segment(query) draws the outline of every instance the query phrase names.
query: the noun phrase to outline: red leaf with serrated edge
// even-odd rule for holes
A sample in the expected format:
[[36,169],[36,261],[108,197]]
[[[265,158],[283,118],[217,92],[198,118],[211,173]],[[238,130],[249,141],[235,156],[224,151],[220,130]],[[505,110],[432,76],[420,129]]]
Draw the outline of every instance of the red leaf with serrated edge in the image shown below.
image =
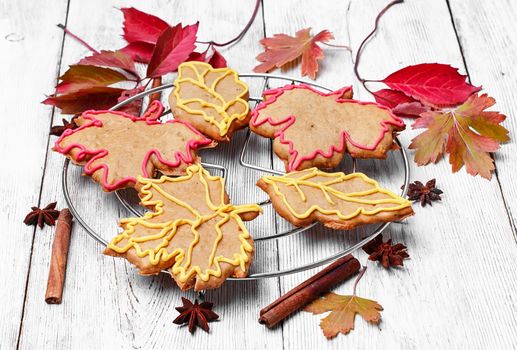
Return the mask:
[[495,169],[493,160],[488,152],[495,152],[499,147],[499,143],[509,141],[508,132],[500,123],[505,120],[505,116],[497,112],[484,110],[495,104],[495,100],[485,94],[479,96],[475,93],[466,102],[454,109],[446,111],[432,111],[423,113],[421,118],[417,119],[412,128],[428,128],[412,140],[409,149],[415,149],[415,161],[419,166],[437,162],[445,152],[450,154],[449,161],[452,166],[452,171],[457,172],[465,165],[468,173],[474,176],[478,174],[487,179],[491,178],[491,172]]
[[255,58],[262,63],[255,67],[253,71],[262,73],[268,72],[276,68],[280,68],[301,56],[301,70],[302,76],[308,76],[315,79],[318,69],[318,61],[324,57],[323,50],[315,43],[320,42],[326,42],[334,38],[331,32],[324,30],[313,36],[310,35],[311,27],[297,31],[294,37],[284,34],[276,34],[270,38],[263,38],[260,42],[266,50]]
[[185,61],[193,51],[195,47],[196,36],[198,28],[198,23],[192,25],[188,25],[184,27],[180,23],[173,27],[170,27],[164,31],[158,40],[147,70],[147,76],[152,78],[162,76],[165,74],[175,71],[181,63]]
[[127,80],[127,77],[123,74],[112,69],[94,66],[84,65],[73,65],[59,78],[62,82],[57,85],[56,90],[58,94],[75,92],[86,88],[106,86],[119,82]]
[[391,108],[393,113],[398,116],[401,117],[417,118],[422,113],[430,110],[430,107],[422,104],[422,103],[408,96],[401,92],[389,89],[382,89],[375,92],[373,92],[376,102],[387,107]]
[[107,87],[92,87],[59,96],[51,96],[44,100],[42,103],[55,106],[61,109],[63,114],[76,114],[91,109],[101,110],[108,109],[115,105],[117,101],[124,89]]
[[226,68],[227,66],[227,62],[226,60],[217,50],[213,49],[213,54],[207,63],[208,63],[214,68]]
[[123,48],[118,50],[130,56],[134,61],[148,64],[150,62],[155,46],[156,45],[144,42],[132,42]]
[[189,56],[186,61],[192,61],[205,62],[206,60],[206,52],[198,53],[200,52],[192,52]]
[[[143,99],[139,98],[131,102],[116,110],[123,112],[134,115],[140,115]],[[134,89],[124,90],[121,94],[117,100],[117,104],[145,90],[144,86],[141,86]]]
[[469,96],[482,89],[480,87],[476,87],[466,82],[467,77],[458,73],[458,69],[454,68],[449,65],[434,63],[425,63],[406,67],[391,74],[382,81],[391,88],[412,97],[421,102],[428,105],[441,107],[458,105],[466,101]]
[[143,42],[155,44],[163,31],[170,27],[169,25],[161,19],[155,16],[138,10],[134,8],[122,8],[121,10],[124,16],[124,21],[123,26],[124,32],[123,36],[128,43],[139,42]]
[[119,50],[115,51],[102,50],[101,52],[95,53],[91,56],[86,57],[80,60],[78,64],[83,65],[89,65],[111,67],[124,69],[132,73],[136,76],[139,76],[136,70],[135,63],[131,56]]

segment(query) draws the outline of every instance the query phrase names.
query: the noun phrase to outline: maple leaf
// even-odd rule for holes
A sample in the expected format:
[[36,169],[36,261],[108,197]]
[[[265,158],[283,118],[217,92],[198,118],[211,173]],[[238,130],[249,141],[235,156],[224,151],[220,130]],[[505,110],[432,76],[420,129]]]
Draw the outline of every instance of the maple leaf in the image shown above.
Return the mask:
[[132,73],[135,77],[139,76],[135,66],[135,62],[130,55],[120,50],[115,51],[103,50],[80,60],[78,64],[81,65],[104,66],[107,67],[120,68]]
[[42,103],[55,106],[61,109],[63,114],[77,114],[89,109],[103,110],[108,109],[115,105],[118,99],[125,90],[118,88],[106,87],[100,86],[102,87],[93,87],[84,89],[74,92],[58,96],[51,96],[44,100]]
[[383,310],[382,306],[375,301],[359,297],[355,295],[339,295],[331,292],[309,304],[304,310],[316,314],[321,314],[330,311],[330,314],[321,320],[320,327],[327,338],[332,339],[340,333],[347,334],[354,328],[354,323],[355,315],[358,314],[366,321],[376,324],[380,322],[381,316],[379,312]]
[[105,191],[112,191],[117,189],[134,185],[137,176],[152,177],[155,169],[168,173],[182,173],[186,165],[198,161],[194,151],[201,147],[211,144],[211,140],[207,139],[189,125],[180,121],[172,120],[162,123],[157,121],[164,107],[156,100],[142,117],[137,117],[120,112],[106,111],[87,111],[74,121],[80,127],[73,130],[66,130],[60,138],[55,142],[54,150],[67,156],[75,163],[84,165],[85,173],[92,176],[94,180],[100,183]]
[[57,94],[72,93],[84,89],[111,85],[112,84],[127,80],[127,78],[124,74],[109,68],[86,65],[73,65],[59,78],[62,82],[57,85],[56,90]]
[[220,177],[212,176],[198,164],[189,166],[186,170],[187,175],[175,178],[163,176],[159,179],[138,178],[138,187],[142,204],[151,210],[141,217],[121,219],[120,224],[124,231],[111,240],[104,254],[124,257],[137,267],[143,275],[160,273],[164,269],[170,269],[171,274],[181,289],[185,290],[193,287],[197,290],[216,288],[222,284],[226,278],[231,276],[244,277],[250,264],[253,251],[253,241],[242,220],[252,220],[262,211],[258,205],[231,205],[224,188],[224,180]]
[[320,221],[326,226],[336,229],[352,229],[362,224],[398,220],[413,214],[410,201],[399,196],[386,189],[381,188],[377,182],[360,173],[354,173],[346,175],[342,172],[328,173],[321,171],[316,168],[312,168],[303,171],[291,172],[283,176],[263,176],[256,184],[270,195],[275,210],[287,220],[297,226],[306,226],[315,221]]
[[280,68],[301,56],[301,68],[302,76],[308,76],[314,80],[318,70],[318,60],[321,60],[324,56],[322,49],[315,43],[320,42],[325,42],[334,39],[332,33],[327,30],[323,30],[314,36],[310,35],[311,27],[297,31],[294,37],[284,34],[276,34],[270,38],[265,38],[259,41],[266,50],[255,58],[262,63],[255,67],[253,71],[262,73],[268,72],[276,68]]
[[453,106],[465,102],[470,95],[481,90],[481,87],[476,87],[466,82],[467,77],[458,73],[458,69],[454,68],[449,65],[434,63],[424,63],[403,68],[391,74],[381,81],[393,89],[412,97],[421,102],[429,105],[442,107],[447,106]]
[[153,15],[141,11],[132,7],[130,8],[122,8],[121,10],[124,16],[123,28],[124,32],[123,38],[129,43],[138,42],[144,42],[154,44],[157,42],[158,38],[164,30],[170,27],[165,21]]
[[508,130],[499,124],[507,118],[498,112],[484,110],[496,104],[494,99],[486,94],[478,96],[477,94],[469,97],[467,101],[456,108],[442,111],[433,111],[425,112],[411,127],[416,128],[428,128],[412,140],[409,149],[415,149],[415,162],[419,165],[425,165],[429,163],[435,163],[443,156],[444,152],[449,153],[449,161],[452,166],[452,171],[457,172],[465,165],[468,173],[474,176],[478,174],[487,179],[491,178],[491,172],[495,169],[494,162],[489,153],[495,151],[499,148],[499,143],[509,141]]
[[[389,109],[374,103],[350,100],[351,88],[347,87],[330,93],[323,93],[304,84],[289,85],[276,89],[269,90],[264,93],[264,102],[260,103],[252,113],[250,127],[252,131],[266,137],[275,138],[274,149],[275,153],[285,160],[287,171],[302,170],[313,166],[327,168],[336,167],[341,161],[346,151],[354,157],[367,158],[385,158],[387,152],[393,148],[393,133],[404,128],[404,122],[392,114]],[[303,105],[298,101],[304,101]]]
[[406,117],[415,118],[419,117],[421,113],[431,110],[431,108],[425,105],[418,101],[413,98],[406,95],[402,92],[389,89],[382,89],[375,92],[373,92],[376,102],[380,104],[390,108],[394,114],[400,117]]
[[148,66],[147,72],[147,76],[152,78],[161,76],[167,73],[175,71],[181,63],[185,61],[193,51],[195,47],[196,36],[199,23],[182,27],[181,23],[173,27],[168,28],[159,36],[151,59]]
[[150,62],[155,46],[155,44],[148,43],[144,42],[132,42],[123,48],[118,50],[130,56],[134,61],[148,64]]

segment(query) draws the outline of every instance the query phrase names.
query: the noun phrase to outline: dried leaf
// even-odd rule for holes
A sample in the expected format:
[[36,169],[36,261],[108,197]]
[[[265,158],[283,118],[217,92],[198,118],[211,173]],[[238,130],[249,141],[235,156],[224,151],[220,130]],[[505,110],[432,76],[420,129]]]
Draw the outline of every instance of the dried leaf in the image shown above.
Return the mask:
[[465,102],[470,95],[480,90],[482,87],[476,87],[466,82],[467,77],[458,73],[458,69],[454,68],[449,65],[434,63],[424,63],[403,68],[391,74],[382,81],[391,88],[412,97],[421,102],[433,106],[453,106]]
[[124,89],[107,87],[91,87],[93,88],[82,89],[78,91],[58,96],[51,96],[44,100],[42,103],[55,106],[61,109],[63,114],[74,114],[81,113],[88,109],[104,110],[108,109],[115,105],[117,101]]
[[376,102],[387,107],[391,108],[394,114],[400,117],[404,117],[415,118],[419,117],[421,113],[428,111],[431,109],[429,106],[424,105],[420,102],[406,95],[402,92],[389,89],[382,89],[373,93],[375,98]]
[[124,52],[119,50],[115,51],[102,50],[101,52],[95,53],[91,56],[86,57],[79,61],[78,65],[85,65],[100,66],[124,69],[132,73],[136,76],[139,76],[136,70],[135,63],[131,56]]
[[150,62],[155,46],[155,44],[148,43],[144,42],[132,42],[123,48],[118,50],[130,56],[134,61],[143,63],[147,64]]
[[381,319],[380,311],[383,310],[382,306],[375,301],[358,297],[354,295],[339,295],[331,292],[309,304],[304,310],[316,314],[326,313],[330,311],[330,314],[321,320],[320,327],[327,338],[332,339],[340,333],[347,334],[354,329],[355,314],[359,314],[366,321],[371,323],[378,324]]
[[122,8],[121,10],[124,16],[124,22],[123,26],[124,32],[123,36],[128,43],[139,42],[144,42],[154,44],[157,42],[158,38],[164,30],[170,27],[165,21],[153,15],[142,12],[132,7],[130,8]]
[[100,67],[88,65],[73,65],[59,78],[62,82],[57,85],[56,90],[57,94],[72,93],[83,89],[97,87],[102,87],[127,80],[127,78],[124,74],[109,68]]
[[504,121],[506,117],[498,112],[484,110],[495,104],[495,100],[485,94],[478,96],[477,94],[471,96],[465,103],[452,110],[440,111],[431,111],[423,113],[421,118],[417,119],[412,128],[428,128],[412,140],[409,149],[415,149],[415,162],[419,165],[425,165],[429,163],[435,163],[443,156],[444,152],[450,153],[449,161],[452,166],[452,171],[457,172],[465,165],[468,173],[474,176],[478,174],[485,178],[490,179],[494,168],[494,163],[489,153],[495,151],[499,148],[499,143],[509,141],[508,130],[499,124]]
[[184,27],[180,23],[173,27],[167,28],[159,37],[147,70],[147,76],[152,78],[161,76],[167,73],[177,70],[178,66],[188,58],[195,48],[195,44],[198,27],[198,23],[192,25],[188,25]]
[[263,62],[254,68],[254,72],[268,72],[274,69],[283,67],[284,65],[301,57],[301,70],[302,76],[308,76],[314,80],[318,70],[318,60],[321,60],[324,56],[322,49],[315,43],[320,42],[326,42],[334,38],[331,32],[324,30],[313,36],[310,35],[311,27],[297,31],[294,37],[284,34],[276,34],[270,38],[263,38],[260,42],[266,50],[257,56],[257,61]]

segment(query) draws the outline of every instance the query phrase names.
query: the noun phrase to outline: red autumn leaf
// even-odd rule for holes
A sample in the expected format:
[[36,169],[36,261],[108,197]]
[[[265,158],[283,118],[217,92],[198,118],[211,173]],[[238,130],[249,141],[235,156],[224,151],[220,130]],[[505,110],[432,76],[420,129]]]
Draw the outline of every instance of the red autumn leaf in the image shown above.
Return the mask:
[[[124,112],[128,114],[136,115],[140,115],[143,99],[139,98],[123,106],[116,111]],[[117,100],[117,104],[145,90],[146,89],[142,86],[136,88],[123,91],[120,96]]]
[[95,53],[91,56],[86,57],[79,61],[78,65],[83,65],[100,66],[117,68],[124,69],[132,73],[136,76],[138,76],[135,65],[134,61],[130,55],[119,50],[115,51],[102,50],[101,52]]
[[320,42],[326,42],[334,38],[331,32],[324,30],[313,36],[310,35],[311,27],[297,31],[294,37],[284,34],[276,34],[271,38],[265,38],[260,41],[266,50],[255,58],[262,63],[254,68],[254,72],[268,72],[276,68],[281,68],[286,64],[295,60],[301,56],[301,68],[302,76],[308,76],[315,79],[318,69],[318,61],[324,57],[323,50],[315,43]]
[[112,69],[94,66],[84,65],[73,65],[59,78],[62,82],[57,85],[56,92],[59,94],[76,92],[82,89],[94,87],[107,86],[119,82],[127,80],[127,77],[121,73]]
[[69,114],[76,114],[91,109],[101,110],[108,109],[115,105],[117,101],[124,89],[107,87],[100,86],[102,87],[93,87],[79,90],[79,91],[58,96],[51,96],[44,100],[42,103],[55,106],[62,109],[62,113]]
[[399,91],[388,89],[382,89],[375,92],[373,92],[376,102],[387,107],[391,108],[394,114],[400,117],[406,117],[415,118],[419,117],[421,113],[425,112],[430,110],[430,107],[424,105],[418,101],[410,97]]
[[134,61],[148,64],[150,62],[155,46],[156,45],[144,42],[132,42],[123,48],[118,50],[130,56]]
[[425,63],[406,67],[391,74],[382,81],[391,88],[412,97],[421,102],[433,106],[452,106],[460,104],[466,101],[469,96],[482,89],[480,87],[476,87],[466,82],[467,77],[458,73],[458,69],[454,68],[449,65],[434,63]]
[[208,63],[214,68],[226,68],[227,66],[227,62],[226,60],[217,50],[213,49],[213,54],[207,63]]
[[449,161],[452,166],[452,171],[457,172],[465,165],[468,173],[474,176],[478,174],[487,179],[491,179],[491,172],[495,169],[493,160],[488,152],[496,151],[499,147],[499,143],[509,141],[508,132],[500,123],[504,121],[506,117],[498,112],[484,110],[495,104],[495,100],[485,94],[479,96],[475,94],[468,98],[466,102],[454,109],[446,111],[431,111],[423,113],[421,118],[417,119],[411,127],[428,129],[413,139],[409,147],[416,150],[415,161],[418,165],[425,165],[429,163],[435,163],[443,156],[444,152],[449,153]]
[[155,16],[138,10],[134,8],[122,8],[121,10],[124,16],[124,21],[123,26],[124,32],[123,36],[128,43],[141,42],[155,44],[163,31],[170,27],[169,25],[161,19]]
[[198,23],[192,25],[188,25],[184,27],[180,23],[173,27],[170,27],[164,31],[158,40],[148,67],[147,76],[152,78],[161,76],[167,73],[175,71],[181,63],[185,61],[193,51],[195,47],[196,36],[198,28]]
[[192,61],[205,62],[206,58],[206,52],[198,53],[200,52],[192,52],[186,60],[187,61]]

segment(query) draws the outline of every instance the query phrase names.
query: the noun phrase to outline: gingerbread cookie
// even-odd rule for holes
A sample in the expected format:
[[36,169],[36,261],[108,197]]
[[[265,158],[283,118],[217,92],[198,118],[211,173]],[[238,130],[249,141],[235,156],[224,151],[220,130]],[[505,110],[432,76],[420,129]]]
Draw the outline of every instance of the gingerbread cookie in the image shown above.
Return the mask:
[[162,104],[155,100],[143,117],[136,117],[122,112],[104,111],[87,111],[74,121],[79,127],[75,129],[66,130],[55,143],[54,150],[65,155],[77,164],[84,165],[84,172],[102,185],[104,191],[112,191],[126,187],[132,187],[136,182],[136,176],[153,177],[155,169],[167,174],[183,174],[188,165],[200,161],[195,152],[199,148],[211,146],[212,142],[186,123],[179,121],[170,121],[163,123],[157,121],[163,110]]
[[322,168],[335,168],[341,161],[346,151],[354,158],[386,158],[386,154],[394,145],[394,133],[404,129],[404,122],[393,115],[389,109],[374,103],[352,100],[351,88],[344,88],[327,94],[316,90],[304,84],[290,85],[264,92],[264,99],[251,114],[250,129],[260,135],[274,139],[274,151],[286,164],[286,171],[292,171],[306,169],[314,166]]
[[215,69],[210,65],[204,62],[190,61],[181,64],[178,69],[178,75],[174,83],[174,88],[169,97],[170,106],[175,118],[189,122],[198,130],[212,139],[219,141],[228,141],[231,137],[233,132],[248,125],[249,121],[248,88],[246,84],[239,79],[237,72],[228,68],[221,68]]
[[386,189],[381,188],[377,182],[360,173],[354,173],[347,175],[341,172],[331,173],[324,172],[315,168],[292,172],[282,176],[264,176],[256,184],[269,195],[276,211],[284,218],[295,226],[304,227],[318,220],[326,226],[334,229],[349,230],[361,225],[382,222],[388,222],[402,219],[413,214],[411,202],[398,196]]
[[187,175],[175,178],[163,176],[159,179],[138,178],[138,187],[141,204],[151,210],[142,217],[121,219],[119,224],[123,229],[122,233],[111,240],[104,253],[108,255],[124,257],[137,267],[142,275],[156,274],[165,269],[169,269],[178,286],[183,290],[191,288],[201,290],[219,287],[227,277],[245,277],[253,256],[253,241],[242,220],[252,220],[262,211],[258,205],[233,205],[229,203],[222,178],[210,175],[201,165],[191,165],[187,170]]

